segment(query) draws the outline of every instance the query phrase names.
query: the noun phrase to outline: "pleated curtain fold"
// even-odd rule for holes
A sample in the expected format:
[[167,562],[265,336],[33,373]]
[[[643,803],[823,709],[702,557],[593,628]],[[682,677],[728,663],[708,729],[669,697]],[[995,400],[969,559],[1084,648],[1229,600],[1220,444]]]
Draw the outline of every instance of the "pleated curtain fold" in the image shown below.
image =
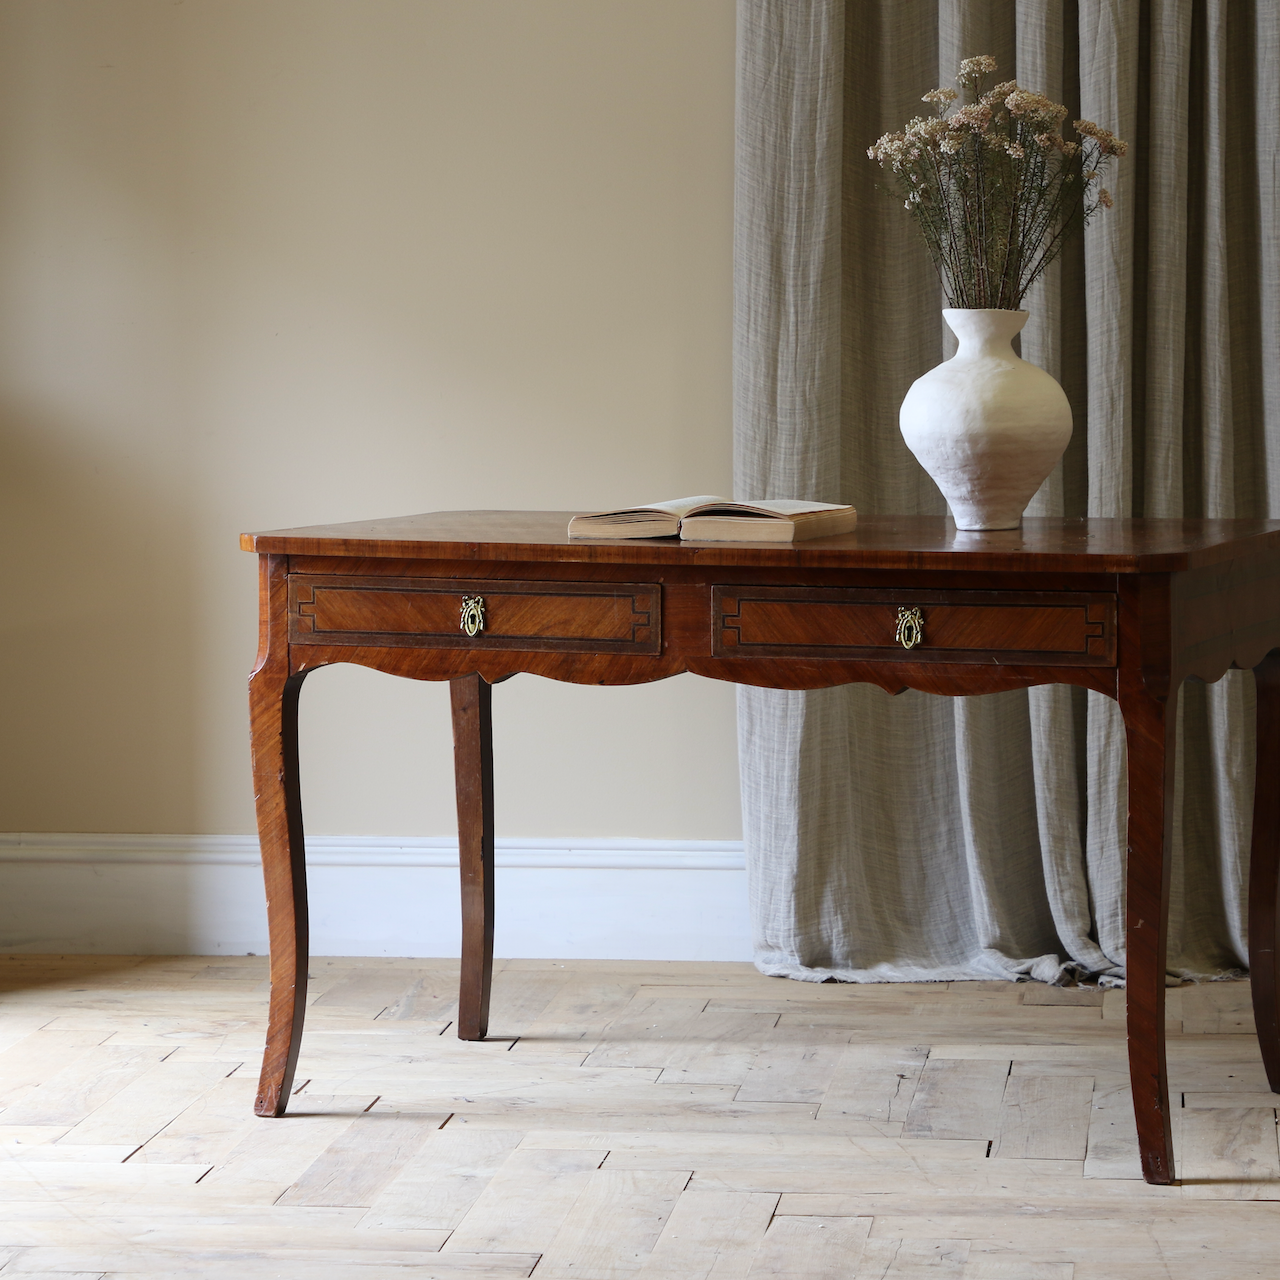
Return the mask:
[[[910,382],[951,353],[937,278],[909,215],[880,189],[866,146],[926,110],[920,95],[953,79],[961,58],[992,53],[1000,71],[1124,137],[1131,149],[1110,176],[1116,207],[1098,216],[1028,297],[1022,355],[1057,376],[1071,400],[1076,430],[1065,457],[1033,502],[1031,515],[1280,517],[1280,249],[1276,227],[1280,136],[1280,7],[1236,0],[740,0],[735,259],[735,442],[738,497],[792,496],[855,503],[862,513],[945,513],[944,500],[900,440],[896,413]],[[766,974],[856,981],[1031,977],[1052,982],[1071,970],[1122,979],[1125,749],[1119,711],[1108,697],[1061,685],[957,700],[856,685],[809,692],[739,690],[742,791],[757,964]],[[1245,890],[1253,763],[1253,676],[1235,671],[1213,686],[1190,681],[1181,698],[1170,973],[1201,978],[1240,973],[1246,965]]]

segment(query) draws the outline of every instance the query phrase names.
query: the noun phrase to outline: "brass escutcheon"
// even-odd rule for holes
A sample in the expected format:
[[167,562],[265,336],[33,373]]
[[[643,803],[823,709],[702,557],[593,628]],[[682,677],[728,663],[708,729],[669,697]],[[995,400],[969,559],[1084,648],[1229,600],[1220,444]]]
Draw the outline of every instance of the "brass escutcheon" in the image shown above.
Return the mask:
[[485,603],[483,597],[476,596],[462,598],[460,618],[460,628],[468,637],[474,637],[484,629],[485,621],[484,615]]
[[906,650],[913,648],[922,642],[924,622],[921,610],[917,607],[904,607],[898,608],[895,638]]

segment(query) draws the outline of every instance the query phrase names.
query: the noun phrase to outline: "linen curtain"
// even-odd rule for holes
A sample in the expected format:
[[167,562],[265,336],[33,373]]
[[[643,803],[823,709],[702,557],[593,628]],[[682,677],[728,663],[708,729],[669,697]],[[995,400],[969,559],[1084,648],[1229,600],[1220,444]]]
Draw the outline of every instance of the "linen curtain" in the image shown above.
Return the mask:
[[[896,411],[912,380],[952,353],[936,276],[907,213],[881,191],[866,146],[927,109],[920,95],[953,79],[961,58],[989,52],[1009,77],[1114,130],[1131,148],[1108,177],[1116,207],[1098,217],[1029,296],[1021,354],[1058,377],[1072,403],[1075,431],[1064,460],[1032,503],[1033,516],[1280,516],[1280,256],[1276,235],[1280,104],[1280,16],[1262,0],[739,0],[735,304],[735,454],[738,497],[792,496],[855,503],[862,513],[945,513],[944,501],[899,437]],[[858,685],[809,692],[739,689],[739,725],[744,816],[757,966],[767,974],[810,980],[882,981],[1028,977],[1055,982],[1072,970],[1119,982],[1124,972],[1125,742],[1117,706],[1107,697],[1062,685],[956,700]],[[1189,681],[1180,700],[1170,971],[1185,978],[1237,975],[1247,963],[1245,889],[1252,789],[1253,675],[1235,671],[1213,686]]]

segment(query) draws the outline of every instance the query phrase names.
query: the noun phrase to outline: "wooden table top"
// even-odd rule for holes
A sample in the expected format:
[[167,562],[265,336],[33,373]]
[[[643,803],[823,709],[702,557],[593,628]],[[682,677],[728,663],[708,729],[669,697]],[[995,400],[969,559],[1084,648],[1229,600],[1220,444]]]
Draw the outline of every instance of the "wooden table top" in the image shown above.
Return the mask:
[[1259,553],[1280,554],[1280,520],[1027,518],[1020,529],[978,533],[957,531],[948,517],[865,515],[852,533],[791,544],[684,542],[675,539],[569,540],[566,526],[575,512],[479,510],[435,513],[242,534],[242,549],[270,553],[371,558],[599,563],[885,569],[944,569],[1121,573],[1182,571]]

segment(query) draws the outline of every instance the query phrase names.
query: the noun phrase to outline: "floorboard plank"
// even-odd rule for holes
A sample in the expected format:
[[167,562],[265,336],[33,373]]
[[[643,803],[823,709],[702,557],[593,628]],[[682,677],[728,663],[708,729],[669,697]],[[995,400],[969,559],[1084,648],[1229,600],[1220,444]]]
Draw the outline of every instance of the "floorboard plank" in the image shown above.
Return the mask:
[[1007,1158],[1085,1160],[1094,1084],[1093,1076],[1057,1076],[1011,1075],[1006,1082],[1001,1108],[999,1131],[991,1155]]
[[501,1167],[521,1143],[522,1131],[482,1128],[451,1123],[429,1135],[419,1150],[412,1156],[373,1200],[363,1226],[370,1229],[455,1229]]
[[1179,1171],[1185,1197],[1195,1199],[1274,1200],[1280,1185],[1280,1160],[1274,1110],[1213,1108],[1181,1111]]
[[16,1125],[77,1125],[161,1061],[171,1049],[101,1045],[81,1055],[3,1112],[6,1123]]
[[906,1120],[924,1063],[929,1055],[928,1047],[883,1045],[849,1044],[844,1049],[818,1113],[820,1119],[844,1118],[883,1123],[901,1122]]
[[516,1150],[503,1163],[460,1222],[444,1248],[446,1252],[457,1250],[479,1253],[543,1253],[551,1246],[564,1220],[605,1156],[600,1150]]
[[[85,1030],[52,1030],[44,1029],[27,1032],[0,1054],[0,1105],[8,1109],[21,1097],[43,1083],[100,1044],[111,1033]],[[17,1123],[5,1116],[5,1125]]]
[[228,1077],[238,1064],[202,1061],[166,1060],[157,1064],[132,1080],[68,1131],[58,1142],[70,1144],[94,1144],[131,1143],[135,1148],[147,1142],[183,1111]]
[[750,1280],[845,1280],[849,1277],[862,1274],[861,1264],[871,1223],[871,1218],[775,1217],[766,1232],[748,1274]]
[[777,1194],[684,1190],[680,1195],[654,1247],[639,1271],[640,1280],[736,1280],[747,1275],[776,1208]]
[[375,1099],[371,1098],[331,1099],[313,1095],[305,1104],[295,1099],[287,1116],[276,1119],[252,1119],[247,1133],[210,1172],[205,1181],[211,1189],[224,1188],[229,1191],[252,1187],[276,1200],[341,1136]]
[[1084,1163],[1084,1177],[1088,1179],[1142,1179],[1137,1140],[1137,1131],[1131,1091],[1127,1076],[1095,1076],[1087,1139],[1087,1151]]
[[307,1205],[319,1207],[367,1207],[448,1118],[448,1114],[367,1112],[358,1116],[312,1163],[277,1202],[283,1205]]
[[935,1059],[931,1056],[922,1069],[904,1125],[904,1137],[994,1140],[999,1130],[1004,1091],[1011,1063],[1011,1057],[992,1059]]
[[592,1172],[536,1268],[546,1280],[574,1280],[578,1277],[590,1277],[594,1280],[624,1280],[637,1274],[652,1252],[673,1209],[690,1176],[689,1171],[627,1171],[605,1167]]
[[816,1030],[805,1035],[778,1033],[768,1036],[750,1064],[735,1100],[759,1102],[822,1103],[843,1056],[848,1038],[839,1032]]
[[864,1246],[857,1274],[883,1280],[963,1280],[969,1252],[969,1241],[962,1239],[935,1239],[921,1238],[897,1239],[880,1237],[868,1240]]

